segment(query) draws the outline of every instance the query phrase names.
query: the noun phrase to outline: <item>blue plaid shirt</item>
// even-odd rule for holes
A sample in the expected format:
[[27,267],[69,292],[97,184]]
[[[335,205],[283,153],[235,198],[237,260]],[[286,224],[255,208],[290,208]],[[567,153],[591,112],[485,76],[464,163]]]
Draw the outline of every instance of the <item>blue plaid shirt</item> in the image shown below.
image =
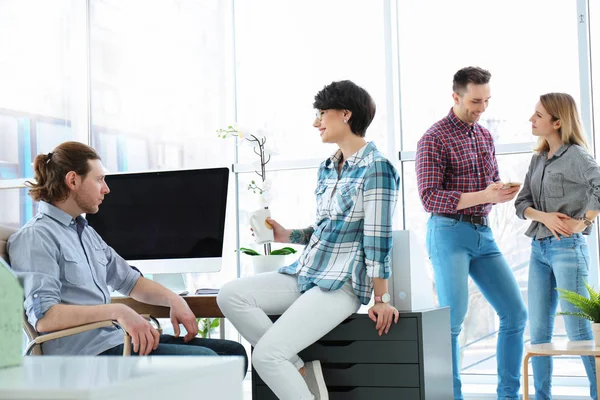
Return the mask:
[[397,200],[400,178],[394,166],[376,148],[371,141],[346,161],[338,178],[338,167],[341,154],[340,150],[321,164],[318,173],[318,183],[315,192],[317,203],[317,219],[313,226],[314,232],[298,260],[289,266],[281,268],[278,272],[298,276],[299,289],[303,292],[315,286],[327,291],[340,289],[346,281],[351,279],[354,290],[362,304],[369,304],[373,288],[372,278],[388,279],[391,273],[390,256],[392,245],[392,218]]

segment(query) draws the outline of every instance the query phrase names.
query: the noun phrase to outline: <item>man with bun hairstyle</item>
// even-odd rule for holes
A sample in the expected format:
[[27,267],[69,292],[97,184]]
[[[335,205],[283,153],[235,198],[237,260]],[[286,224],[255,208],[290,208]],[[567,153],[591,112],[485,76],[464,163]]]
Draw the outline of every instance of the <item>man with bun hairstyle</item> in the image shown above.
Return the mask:
[[[22,283],[25,296],[24,307],[30,324],[41,334],[104,320],[116,320],[133,339],[133,355],[233,355],[247,357],[244,347],[240,343],[224,340],[196,338],[198,327],[196,318],[185,301],[180,296],[157,283],[144,278],[110,247],[87,222],[81,214],[98,212],[103,199],[111,192],[105,181],[104,167],[98,154],[93,148],[78,142],[65,142],[56,147],[51,153],[38,155],[34,161],[35,182],[27,182],[30,197],[39,202],[39,211],[23,228],[10,237],[7,246],[12,268]],[[106,327],[43,343],[44,355],[121,355],[123,350],[123,333],[115,327]],[[162,335],[134,310],[124,304],[111,304],[110,287],[143,303],[170,307],[170,317],[176,336]],[[186,337],[180,337],[180,323],[187,331]],[[122,221],[126,225],[135,221]]]

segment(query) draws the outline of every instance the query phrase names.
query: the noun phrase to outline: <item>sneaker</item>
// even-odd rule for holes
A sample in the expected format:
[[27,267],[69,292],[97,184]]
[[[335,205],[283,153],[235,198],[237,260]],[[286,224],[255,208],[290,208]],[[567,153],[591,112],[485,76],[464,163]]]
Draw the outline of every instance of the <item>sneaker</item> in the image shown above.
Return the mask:
[[305,367],[306,373],[304,378],[308,387],[310,391],[313,395],[316,400],[329,400],[327,388],[324,379],[320,361],[316,360],[309,362],[305,363]]

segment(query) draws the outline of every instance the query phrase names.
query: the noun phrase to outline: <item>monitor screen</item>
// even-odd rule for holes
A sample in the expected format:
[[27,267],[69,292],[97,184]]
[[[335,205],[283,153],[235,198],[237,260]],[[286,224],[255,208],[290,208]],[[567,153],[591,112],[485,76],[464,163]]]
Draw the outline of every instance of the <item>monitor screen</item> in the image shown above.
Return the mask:
[[111,247],[126,260],[137,267],[144,273],[216,272],[220,270],[224,236],[229,170],[225,168],[113,174],[105,176],[110,189],[97,213],[86,215],[88,222]]

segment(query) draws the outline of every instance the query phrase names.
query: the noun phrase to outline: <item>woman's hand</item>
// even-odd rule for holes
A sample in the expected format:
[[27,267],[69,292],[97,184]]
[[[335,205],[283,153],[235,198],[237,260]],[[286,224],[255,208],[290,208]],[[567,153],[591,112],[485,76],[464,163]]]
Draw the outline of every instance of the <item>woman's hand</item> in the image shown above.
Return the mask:
[[540,220],[552,233],[560,241],[559,234],[566,237],[573,235],[573,222],[581,222],[576,220],[572,220],[569,216],[562,213],[556,212],[546,212]]
[[274,242],[285,243],[289,243],[289,231],[286,229],[275,220],[271,218],[267,218],[267,223],[272,227],[274,235]]
[[563,221],[572,231],[574,233],[578,233],[583,232],[586,228],[586,226],[583,220],[573,219]]
[[[283,243],[290,243],[289,234],[290,236],[290,231],[286,229],[276,221],[271,218],[267,218],[266,221],[272,228],[274,235],[274,242]],[[252,236],[254,236],[254,232],[252,228],[249,229],[252,231]]]
[[392,322],[397,323],[399,318],[399,313],[397,309],[388,303],[377,303],[369,309],[368,313],[369,317],[372,321],[376,323],[375,329],[378,331],[378,335],[387,334],[391,326]]

